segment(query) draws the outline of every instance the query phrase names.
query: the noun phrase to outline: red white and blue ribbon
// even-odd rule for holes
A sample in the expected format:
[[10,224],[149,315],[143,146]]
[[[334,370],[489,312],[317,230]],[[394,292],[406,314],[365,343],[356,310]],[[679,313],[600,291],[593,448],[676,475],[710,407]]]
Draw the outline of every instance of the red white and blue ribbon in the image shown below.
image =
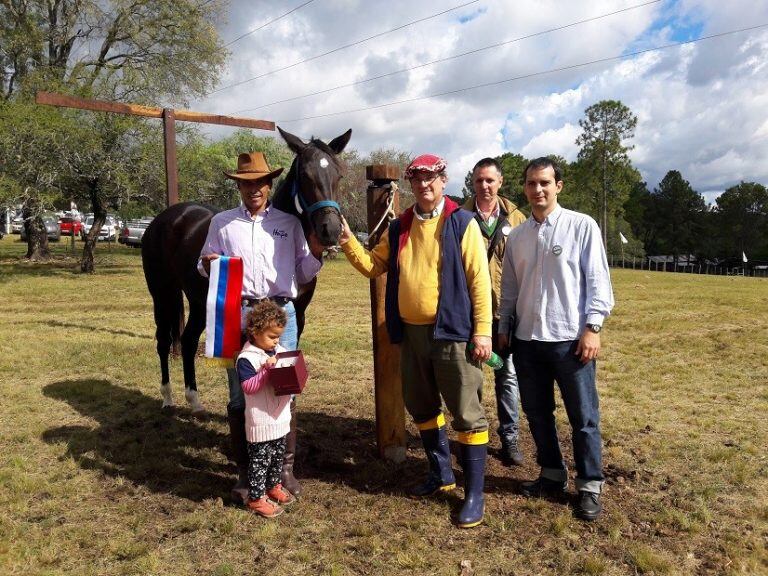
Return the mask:
[[217,358],[231,361],[241,349],[241,298],[243,282],[243,264],[241,258],[221,256],[210,262],[209,286],[207,298],[206,313],[206,346],[205,355],[209,358]]

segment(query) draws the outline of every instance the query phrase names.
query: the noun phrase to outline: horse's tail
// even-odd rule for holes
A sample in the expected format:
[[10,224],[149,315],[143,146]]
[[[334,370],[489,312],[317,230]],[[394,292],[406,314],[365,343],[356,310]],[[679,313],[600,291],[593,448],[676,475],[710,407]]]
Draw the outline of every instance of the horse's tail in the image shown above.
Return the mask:
[[156,237],[157,229],[151,229],[151,223],[142,239],[142,261],[146,283],[153,301],[153,307],[158,353],[167,356],[171,346],[179,342],[181,335],[184,310],[182,286],[178,279],[169,274],[163,268],[166,259],[162,257],[164,245],[162,236]]

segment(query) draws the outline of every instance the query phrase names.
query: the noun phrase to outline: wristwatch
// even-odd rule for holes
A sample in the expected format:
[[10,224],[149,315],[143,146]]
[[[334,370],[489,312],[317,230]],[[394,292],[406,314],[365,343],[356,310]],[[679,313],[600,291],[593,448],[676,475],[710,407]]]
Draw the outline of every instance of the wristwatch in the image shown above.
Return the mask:
[[602,326],[598,324],[589,324],[589,323],[584,326],[593,333],[599,333],[601,330]]

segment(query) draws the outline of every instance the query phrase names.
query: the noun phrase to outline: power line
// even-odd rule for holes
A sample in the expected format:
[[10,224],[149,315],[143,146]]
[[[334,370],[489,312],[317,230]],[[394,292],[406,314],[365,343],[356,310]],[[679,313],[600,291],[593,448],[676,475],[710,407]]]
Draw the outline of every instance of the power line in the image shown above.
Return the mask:
[[479,2],[479,0],[473,0],[465,3],[426,17],[421,18],[401,25],[394,28],[345,45],[341,46],[320,54],[298,61],[286,66],[272,70],[250,78],[214,90],[207,94],[208,96],[234,87],[242,85],[269,75],[277,73],[331,54],[345,49],[394,32],[424,21],[429,20],[475,3]]
[[253,111],[277,104],[293,101],[334,91],[370,82],[376,80],[425,67],[510,44],[535,37],[562,30],[582,24],[602,19],[614,15],[658,3],[664,0],[652,0],[647,2],[601,15],[581,20],[568,24],[519,37],[435,60],[410,67],[402,69],[322,90],[264,104],[251,108],[239,110],[230,114],[236,114]]
[[558,72],[570,70],[595,64],[624,59],[647,53],[696,43],[702,41],[768,27],[768,23],[762,24],[706,36],[691,40],[678,42],[641,50],[633,52],[594,60],[582,63],[541,71],[502,80],[480,84],[434,94],[396,101],[368,107],[311,116],[275,121],[283,124],[287,123],[349,114],[377,109],[454,94],[481,88],[485,88],[510,82]]
[[275,18],[258,27],[251,30],[239,36],[228,43],[223,47],[228,47],[233,44],[242,39],[262,29],[283,18],[300,9],[313,2],[315,0],[308,0],[302,4]]

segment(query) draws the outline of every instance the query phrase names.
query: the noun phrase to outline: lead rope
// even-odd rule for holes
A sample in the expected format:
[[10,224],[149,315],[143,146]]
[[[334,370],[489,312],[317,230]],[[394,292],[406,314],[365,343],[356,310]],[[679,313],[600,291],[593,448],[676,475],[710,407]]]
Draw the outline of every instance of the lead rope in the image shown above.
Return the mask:
[[388,190],[389,189],[387,202],[387,206],[379,221],[373,228],[369,234],[367,243],[369,249],[372,248],[371,244],[371,240],[376,237],[376,235],[379,229],[386,220],[388,222],[396,218],[396,214],[394,212],[394,200],[399,189],[399,188],[396,182],[392,182],[387,185]]

